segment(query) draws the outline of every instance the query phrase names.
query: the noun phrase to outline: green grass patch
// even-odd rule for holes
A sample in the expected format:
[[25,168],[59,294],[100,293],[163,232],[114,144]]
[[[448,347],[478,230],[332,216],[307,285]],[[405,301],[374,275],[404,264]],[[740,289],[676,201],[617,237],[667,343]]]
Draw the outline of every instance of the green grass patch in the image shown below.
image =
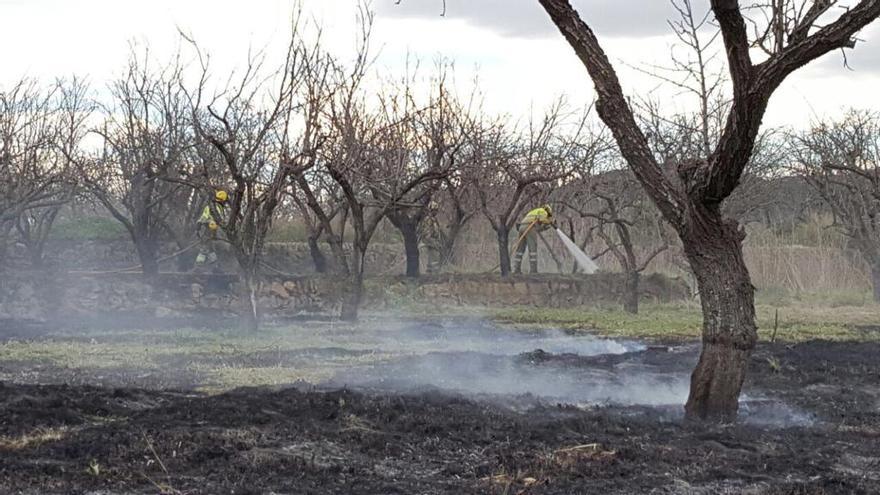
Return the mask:
[[[494,310],[490,316],[496,321],[516,325],[534,325],[554,327],[572,331],[589,331],[603,336],[617,338],[638,338],[652,340],[696,340],[701,336],[702,314],[698,305],[643,305],[636,316],[615,308],[588,309],[521,308]],[[880,321],[880,306],[874,305],[854,306],[820,306],[813,304],[799,303],[780,308],[763,304],[756,305],[759,340],[769,341],[772,337],[778,311],[778,326],[776,330],[776,340],[787,342],[799,342],[813,339],[863,341],[880,339],[880,333],[863,331],[860,327],[866,327]]]
[[109,218],[95,217],[76,217],[69,219],[57,221],[53,226],[50,235],[51,239],[66,240],[113,240],[126,237],[128,234],[124,227],[117,221]]
[[274,223],[267,236],[267,240],[271,242],[305,242],[308,237],[308,233],[306,227],[302,222],[284,221]]
[[658,305],[644,305],[639,314],[633,315],[616,308],[605,308],[591,309],[521,308],[494,310],[491,317],[497,322],[518,325],[524,324],[554,327],[572,331],[587,330],[609,337],[683,340],[697,338],[700,334],[702,318],[698,307],[689,308],[684,306]]
[[788,307],[805,305],[818,306],[828,308],[857,307],[873,305],[873,298],[871,292],[866,290],[836,290],[817,292],[797,292],[779,287],[768,287],[757,290],[755,298],[757,304],[778,307]]

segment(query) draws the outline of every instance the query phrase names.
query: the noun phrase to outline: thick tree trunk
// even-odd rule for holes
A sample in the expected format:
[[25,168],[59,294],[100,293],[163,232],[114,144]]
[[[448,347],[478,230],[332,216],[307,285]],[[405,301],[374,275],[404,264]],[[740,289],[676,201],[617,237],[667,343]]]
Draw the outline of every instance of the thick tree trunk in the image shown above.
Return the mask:
[[340,276],[348,276],[351,272],[346,257],[345,251],[341,234],[337,235],[329,233],[327,237],[327,242],[330,248],[334,264],[333,268],[335,273]]
[[757,341],[754,302],[754,291],[742,254],[742,242],[744,235],[735,221],[729,219],[723,220],[717,210],[705,211],[691,217],[690,229],[683,238],[685,251],[697,279],[703,315],[703,348],[697,367],[692,373],[690,392],[685,408],[687,419],[729,422],[736,420],[740,392],[745,376],[748,359]]
[[347,278],[347,285],[343,295],[340,316],[341,321],[353,322],[358,319],[359,309],[363,294],[364,270],[364,266],[365,252],[359,252],[356,247],[352,257],[351,273]]
[[639,295],[640,273],[635,271],[628,271],[625,276],[624,299],[624,310],[631,314],[637,314],[639,307]]
[[872,273],[873,295],[873,299],[875,303],[880,303],[880,261],[872,266]]
[[504,277],[510,276],[511,271],[511,264],[509,248],[509,236],[510,230],[507,226],[502,226],[496,231],[499,253],[499,258],[501,274]]
[[251,332],[256,332],[259,328],[259,313],[257,301],[258,280],[255,267],[248,267],[242,266],[241,270],[241,281],[242,285],[241,298],[242,303],[241,324],[242,329]]
[[310,254],[316,271],[318,273],[327,273],[327,260],[320,248],[318,241],[318,237],[310,235],[307,240]]
[[443,240],[441,255],[441,265],[444,265],[448,263],[452,263],[454,259],[456,243],[464,224],[460,222],[456,222],[450,225],[449,230]]
[[406,257],[406,269],[405,276],[417,279],[420,275],[420,262],[419,237],[417,228],[415,224],[402,224],[399,228],[403,238]]
[[158,253],[158,242],[151,239],[135,239],[136,250],[142,267],[143,276],[147,280],[153,280],[157,277],[159,272]]
[[412,278],[418,278],[420,274],[419,229],[419,224],[422,218],[418,214],[399,212],[387,213],[387,217],[394,226],[400,232],[404,242],[406,261],[405,276]]

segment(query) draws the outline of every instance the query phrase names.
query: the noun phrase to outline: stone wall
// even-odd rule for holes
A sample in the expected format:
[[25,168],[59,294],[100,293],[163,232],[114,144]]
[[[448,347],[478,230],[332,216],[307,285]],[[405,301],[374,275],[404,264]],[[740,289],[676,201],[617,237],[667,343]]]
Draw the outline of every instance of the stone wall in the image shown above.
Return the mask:
[[[139,262],[134,246],[129,238],[114,240],[52,240],[47,245],[45,254],[47,265],[69,270],[105,271],[137,266]],[[314,265],[306,243],[296,242],[271,242],[266,245],[264,261],[273,267],[287,273],[302,275],[315,274]],[[391,273],[402,273],[405,266],[405,259],[401,245],[390,245],[373,243],[368,252],[365,266],[368,274],[379,275]],[[226,272],[235,272],[237,266],[232,254],[224,244],[218,243],[216,247],[220,260],[220,267]],[[29,265],[25,252],[20,247],[11,251],[13,263],[21,268]],[[160,257],[165,257],[179,251],[179,247],[172,243],[165,243],[160,250]],[[162,271],[176,271],[176,258],[171,258],[161,264]],[[326,246],[321,246],[329,264],[333,259]],[[198,248],[193,248],[185,255],[194,258]]]
[[[183,317],[205,314],[234,318],[240,307],[237,276],[229,274],[164,274],[152,285],[145,284],[138,274],[85,275],[18,272],[6,275],[0,282],[0,318],[22,318],[42,320],[60,320],[105,315],[123,314],[163,317]],[[375,277],[367,279],[363,307],[370,309],[393,310],[403,304],[416,303],[471,306],[510,306],[525,305],[562,308],[620,304],[623,278],[618,274],[603,273],[592,275],[545,275],[504,278],[494,275],[443,275],[412,280],[401,277]],[[337,315],[345,282],[324,276],[271,277],[263,283],[259,295],[259,307],[270,317],[288,317],[304,315]],[[681,281],[658,275],[643,278],[642,300],[656,302],[670,302],[687,297],[687,288]]]

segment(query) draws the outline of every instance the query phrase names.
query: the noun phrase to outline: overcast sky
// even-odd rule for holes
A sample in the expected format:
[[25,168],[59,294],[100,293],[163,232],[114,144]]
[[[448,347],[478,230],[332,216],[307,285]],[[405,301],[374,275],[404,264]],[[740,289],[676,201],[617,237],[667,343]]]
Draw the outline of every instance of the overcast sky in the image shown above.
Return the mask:
[[[132,42],[145,46],[159,59],[174,53],[179,45],[178,28],[192,34],[212,57],[215,71],[229,70],[244,61],[250,48],[264,48],[271,54],[283,55],[293,1],[283,0],[0,0],[0,45],[4,57],[0,69],[0,87],[25,75],[44,78],[73,75],[87,76],[93,86],[101,86],[122,69]],[[405,69],[407,60],[421,59],[426,66],[440,56],[455,62],[458,86],[466,88],[477,72],[488,109],[521,116],[565,93],[574,104],[592,100],[592,87],[583,68],[535,0],[446,0],[446,15],[442,17],[442,0],[373,0],[375,19],[373,45],[378,54],[377,68],[398,74]],[[766,123],[801,125],[815,115],[835,115],[843,107],[856,106],[880,110],[880,25],[876,22],[860,35],[863,40],[849,56],[850,70],[844,68],[840,54],[833,54],[792,76],[772,100]],[[657,90],[671,108],[687,101],[657,87],[659,82],[631,68],[666,63],[673,40],[666,20],[675,14],[666,0],[574,0],[575,6],[594,29],[618,68],[627,94],[640,97]],[[343,56],[351,53],[355,44],[356,0],[303,0],[304,11],[324,27],[323,37],[329,48]],[[698,10],[705,11],[708,0],[696,0]]]

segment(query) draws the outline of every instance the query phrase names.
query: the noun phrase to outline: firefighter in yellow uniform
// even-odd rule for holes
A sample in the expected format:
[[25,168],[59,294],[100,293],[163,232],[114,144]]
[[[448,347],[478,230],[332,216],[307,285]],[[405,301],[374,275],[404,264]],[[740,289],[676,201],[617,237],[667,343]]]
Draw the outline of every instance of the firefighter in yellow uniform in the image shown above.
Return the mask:
[[529,259],[530,273],[534,274],[538,273],[538,265],[537,246],[539,233],[555,224],[551,207],[545,204],[528,212],[517,226],[517,230],[520,237],[525,236],[518,244],[513,262],[513,269],[515,274],[521,273],[522,258],[527,247],[529,254]]
[[[196,258],[196,265],[199,266],[216,263],[217,259],[217,255],[213,245],[217,238],[217,233],[219,229],[219,225],[213,215],[211,205],[206,205],[197,223],[197,234],[201,242],[198,254]],[[214,197],[214,207],[218,213],[222,216],[225,211],[225,206],[228,199],[228,194],[223,190],[216,190]]]

